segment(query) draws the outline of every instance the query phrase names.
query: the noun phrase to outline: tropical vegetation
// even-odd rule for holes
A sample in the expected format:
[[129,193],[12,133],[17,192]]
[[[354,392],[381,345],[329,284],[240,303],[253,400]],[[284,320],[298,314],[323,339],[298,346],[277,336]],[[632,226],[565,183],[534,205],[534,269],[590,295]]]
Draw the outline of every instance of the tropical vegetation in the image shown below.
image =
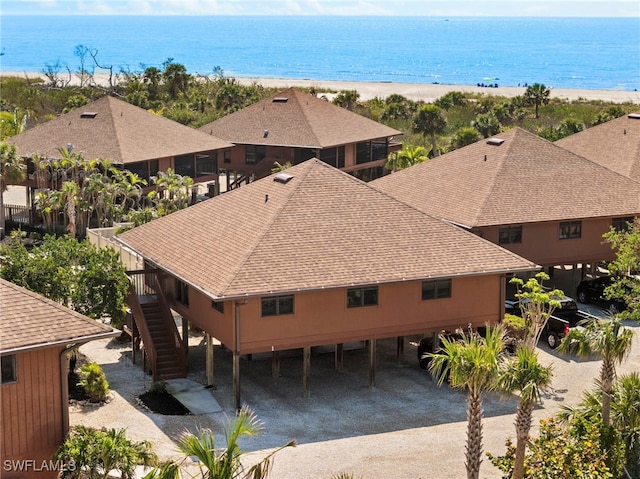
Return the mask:
[[135,467],[139,465],[151,466],[157,463],[157,457],[152,450],[150,441],[134,441],[127,438],[125,429],[97,429],[85,426],[77,426],[71,429],[68,437],[55,453],[54,460],[59,461],[62,466],[60,477],[64,479],[78,479],[82,478],[95,479],[106,479],[116,471],[124,479],[130,479],[134,477]]
[[110,319],[111,325],[117,328],[121,328],[125,315],[125,299],[128,293],[129,282],[118,253],[110,248],[98,249],[87,240],[79,242],[68,236],[57,237],[52,235],[46,235],[41,244],[28,249],[19,236],[15,235],[9,243],[0,245],[0,277],[33,291],[89,317],[99,319]]
[[238,412],[237,416],[229,421],[225,430],[225,441],[223,447],[218,446],[213,432],[209,429],[199,429],[196,433],[184,432],[178,442],[178,448],[184,456],[182,461],[171,461],[162,464],[148,473],[144,479],[179,479],[181,470],[185,461],[193,457],[197,458],[200,471],[200,476],[204,479],[262,479],[269,476],[275,454],[287,447],[292,447],[296,445],[295,441],[290,441],[284,445],[271,451],[268,455],[247,469],[241,461],[245,453],[240,449],[239,440],[244,436],[253,436],[262,432],[263,426],[253,411],[248,406],[243,406]]

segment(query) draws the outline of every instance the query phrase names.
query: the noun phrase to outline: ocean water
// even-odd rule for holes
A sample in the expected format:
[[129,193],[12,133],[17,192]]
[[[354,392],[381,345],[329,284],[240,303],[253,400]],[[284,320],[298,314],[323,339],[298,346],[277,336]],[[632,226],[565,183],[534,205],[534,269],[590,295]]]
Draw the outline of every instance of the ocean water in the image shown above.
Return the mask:
[[353,81],[458,84],[497,83],[501,86],[515,86],[538,82],[554,88],[640,90],[640,18],[417,17],[203,16],[1,16],[0,71],[39,72],[56,63],[77,71],[80,63],[74,52],[78,44],[97,50],[99,64],[113,66],[114,70],[141,71],[150,66],[160,67],[169,58],[186,66],[190,73],[210,74],[219,66],[226,76]]

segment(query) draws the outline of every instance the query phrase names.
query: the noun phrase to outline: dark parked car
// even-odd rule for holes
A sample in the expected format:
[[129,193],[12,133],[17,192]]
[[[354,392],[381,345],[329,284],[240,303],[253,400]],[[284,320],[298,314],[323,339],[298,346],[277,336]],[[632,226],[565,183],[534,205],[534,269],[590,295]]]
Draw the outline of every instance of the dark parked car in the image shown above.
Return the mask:
[[[606,288],[614,282],[613,276],[602,276],[591,279],[582,280],[577,287],[577,297],[579,302],[584,303],[598,303],[605,306],[608,311],[612,314],[616,314],[627,309],[627,305],[623,298],[607,298],[604,293]],[[631,290],[631,285],[628,285],[629,290]]]
[[[547,344],[551,349],[555,349],[559,344],[563,337],[568,333],[570,328],[575,326],[582,318],[579,316],[577,306],[571,298],[566,297],[561,301],[562,308],[558,308],[554,311],[554,315],[550,316],[540,336]],[[505,303],[505,313],[521,316],[522,312],[518,301],[508,300]],[[563,316],[558,315],[557,312],[562,312]]]

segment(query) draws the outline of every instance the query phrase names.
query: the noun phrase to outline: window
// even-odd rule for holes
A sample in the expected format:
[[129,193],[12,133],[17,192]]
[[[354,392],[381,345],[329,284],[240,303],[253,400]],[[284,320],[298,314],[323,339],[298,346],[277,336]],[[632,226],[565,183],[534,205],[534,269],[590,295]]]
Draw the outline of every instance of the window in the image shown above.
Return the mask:
[[621,232],[629,230],[629,224],[631,223],[632,224],[634,220],[634,217],[621,217],[617,218],[613,218],[612,221],[612,226],[616,231]]
[[17,380],[16,354],[1,356],[1,384],[16,382]]
[[245,145],[245,160],[246,164],[256,164],[260,161],[265,158],[266,154],[266,145]]
[[345,146],[341,146],[336,148],[328,148],[320,150],[320,160],[328,164],[337,168],[343,168],[345,164]]
[[159,160],[155,159],[157,160],[153,160],[149,161],[149,173],[151,177],[157,177],[160,170],[159,164]]
[[217,311],[221,313],[224,313],[224,302],[222,301],[216,301],[212,300],[211,303],[212,308]]
[[570,239],[581,238],[581,221],[572,221],[568,222],[560,222],[560,239]]
[[499,229],[499,244],[509,244],[522,243],[522,225],[517,226],[513,226],[503,227]]
[[356,164],[361,164],[379,160],[386,159],[388,155],[388,142],[385,138],[376,140],[357,143],[356,148]]
[[225,150],[224,151],[224,157],[223,162],[226,164],[231,163],[231,150],[229,149]]
[[140,178],[149,181],[149,164],[146,162],[137,162],[126,165],[128,171],[135,174]]
[[296,148],[294,151],[294,164],[298,164],[308,160],[317,156],[316,150],[307,148]]
[[262,298],[262,316],[271,316],[278,315],[293,314],[294,310],[294,295],[287,295],[285,296],[275,296]]
[[195,173],[196,177],[211,176],[216,174],[217,166],[217,152],[209,152],[207,153],[200,153],[196,154],[195,159],[195,166],[196,170]]
[[378,286],[373,287],[353,288],[347,290],[347,308],[369,306],[373,306],[378,304]]
[[175,284],[175,297],[176,301],[184,305],[185,306],[189,306],[189,288],[187,284],[181,281],[176,279]]
[[175,173],[184,176],[188,176],[194,179],[194,154],[189,154],[187,155],[181,155],[174,158]]
[[451,279],[444,279],[442,280],[431,280],[422,282],[422,300],[426,300],[446,298],[451,298]]
[[368,142],[361,142],[356,145],[356,164],[360,164],[367,163],[372,161],[371,152],[371,142],[367,141]]

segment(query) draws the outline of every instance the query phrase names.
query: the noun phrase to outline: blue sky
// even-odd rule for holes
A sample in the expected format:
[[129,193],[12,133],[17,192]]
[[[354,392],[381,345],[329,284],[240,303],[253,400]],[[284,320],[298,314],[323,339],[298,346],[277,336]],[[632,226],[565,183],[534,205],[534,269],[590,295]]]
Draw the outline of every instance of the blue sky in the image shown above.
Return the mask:
[[490,1],[472,0],[443,1],[418,0],[1,0],[0,15],[26,14],[51,15],[265,15],[398,15],[421,16],[591,16],[640,17],[640,2],[636,0],[618,0],[610,1],[588,0],[497,0]]

